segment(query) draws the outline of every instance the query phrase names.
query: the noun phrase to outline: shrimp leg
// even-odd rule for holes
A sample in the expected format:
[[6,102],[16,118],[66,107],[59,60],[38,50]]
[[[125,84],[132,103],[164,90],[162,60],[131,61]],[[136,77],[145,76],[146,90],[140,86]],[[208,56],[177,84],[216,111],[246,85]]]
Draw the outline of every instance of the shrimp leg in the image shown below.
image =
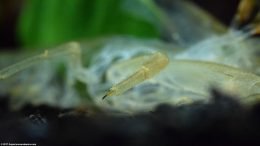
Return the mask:
[[169,60],[167,56],[161,53],[157,52],[147,57],[149,58],[145,59],[143,64],[136,72],[124,80],[113,86],[112,86],[102,98],[103,99],[104,99],[109,96],[119,95],[123,93],[134,86],[154,76],[160,72],[160,71],[166,67],[169,62]]
[[59,56],[68,56],[72,59],[70,61],[75,64],[80,64],[81,49],[80,48],[79,44],[75,42],[70,42],[70,43],[63,45],[62,45],[55,49],[51,50],[45,50],[42,54],[34,56],[30,58],[26,59],[22,61],[7,67],[1,70],[0,71],[0,80],[6,79],[7,78],[23,70],[39,63],[45,60],[47,60],[58,57]]
[[242,23],[243,24],[251,17],[256,5],[256,1],[254,0],[241,0],[237,9],[237,11],[232,23],[232,27],[235,28],[239,27]]

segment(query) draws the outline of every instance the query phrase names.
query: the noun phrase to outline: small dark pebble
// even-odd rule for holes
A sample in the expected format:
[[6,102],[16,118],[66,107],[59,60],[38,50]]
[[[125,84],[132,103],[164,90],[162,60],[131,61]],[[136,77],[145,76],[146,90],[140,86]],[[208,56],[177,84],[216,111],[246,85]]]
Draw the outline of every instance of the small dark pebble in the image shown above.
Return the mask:
[[141,113],[129,116],[118,116],[101,113],[88,116],[83,116],[79,114],[67,114],[59,115],[65,111],[69,112],[74,109],[62,109],[46,106],[35,106],[28,105],[19,111],[10,111],[8,108],[8,102],[7,98],[1,98],[0,105],[0,143],[34,143],[38,145],[101,145],[105,146],[110,145],[140,146],[183,145],[260,145],[260,103],[251,108],[246,108],[233,98],[214,90],[212,92],[212,100],[208,103],[202,103],[198,102],[190,105],[174,106],[164,104],[157,107],[154,111],[147,113]]

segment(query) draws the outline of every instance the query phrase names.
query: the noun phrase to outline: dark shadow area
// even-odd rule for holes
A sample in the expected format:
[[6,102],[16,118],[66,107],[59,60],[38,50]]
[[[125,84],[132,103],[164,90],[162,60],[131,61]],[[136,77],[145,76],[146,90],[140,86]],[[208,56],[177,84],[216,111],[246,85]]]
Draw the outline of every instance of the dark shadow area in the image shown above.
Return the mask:
[[[227,96],[214,90],[212,93],[212,100],[208,103],[196,103],[184,106],[159,105],[154,111],[148,113],[144,113],[128,116],[115,116],[102,113],[92,114],[86,114],[89,112],[76,112],[72,109],[60,109],[47,106],[42,106],[34,107],[29,105],[25,107],[20,111],[14,112],[8,109],[7,100],[0,101],[0,136],[1,142],[20,143],[26,142],[29,143],[35,143],[38,145],[81,145],[85,144],[90,145],[114,145],[137,146],[151,146],[168,145],[168,146],[179,145],[259,145],[260,115],[260,103],[249,109],[244,107],[232,97]],[[62,112],[64,116],[59,116]]]

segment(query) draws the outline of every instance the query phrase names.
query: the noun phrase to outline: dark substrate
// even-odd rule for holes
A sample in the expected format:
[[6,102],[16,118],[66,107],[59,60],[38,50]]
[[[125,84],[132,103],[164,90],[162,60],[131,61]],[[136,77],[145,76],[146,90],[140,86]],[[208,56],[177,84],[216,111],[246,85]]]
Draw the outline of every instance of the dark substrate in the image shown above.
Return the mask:
[[[35,143],[38,145],[92,145],[101,145],[105,146],[110,145],[141,146],[186,145],[260,145],[260,104],[257,104],[251,108],[245,108],[232,98],[221,94],[213,90],[211,103],[206,104],[200,103],[196,103],[186,106],[180,106],[160,105],[154,111],[147,113],[143,113],[127,116],[118,116],[103,113],[91,114],[87,115],[82,113],[67,114],[74,110],[59,109],[47,106],[42,106],[34,107],[29,105],[25,106],[22,110],[14,112],[9,110],[7,98],[1,98],[0,107],[0,143]],[[60,113],[65,113],[62,117]]]

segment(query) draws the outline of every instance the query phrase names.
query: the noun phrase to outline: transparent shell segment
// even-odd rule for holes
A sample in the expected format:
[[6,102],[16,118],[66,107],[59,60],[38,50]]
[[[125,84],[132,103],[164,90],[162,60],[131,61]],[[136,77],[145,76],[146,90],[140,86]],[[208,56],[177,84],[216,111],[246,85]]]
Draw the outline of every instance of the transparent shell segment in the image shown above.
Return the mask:
[[[129,11],[136,10],[135,14],[144,11],[151,17],[146,18],[158,24],[161,30],[167,31],[162,35],[168,35],[172,38],[169,43],[164,40],[150,39],[142,39],[124,36],[101,38],[79,42],[72,45],[67,44],[49,49],[27,59],[15,61],[16,57],[0,57],[0,67],[7,67],[0,70],[0,94],[12,96],[11,101],[14,108],[18,108],[27,103],[31,103],[36,105],[43,104],[65,107],[74,107],[82,104],[86,106],[92,104],[106,110],[113,110],[128,113],[140,112],[153,110],[158,104],[165,103],[176,105],[193,103],[198,101],[203,102],[208,102],[210,97],[209,90],[213,87],[217,88],[225,93],[234,95],[245,104],[255,102],[260,100],[259,92],[260,90],[259,76],[260,72],[259,65],[260,44],[259,38],[253,38],[257,28],[250,24],[240,28],[233,25],[232,28],[227,28],[212,17],[207,13],[188,1],[182,0],[171,1],[169,5],[161,5],[157,7],[149,0],[142,1],[132,0],[125,0],[126,3],[131,4]],[[111,88],[116,87],[117,91],[117,96],[111,96],[101,100]],[[140,2],[144,4],[142,8],[134,9],[133,3]],[[234,19],[234,24],[240,25],[240,19]],[[154,57],[153,54],[165,54],[161,56]],[[255,18],[251,24],[255,23],[260,18]],[[8,58],[11,58],[10,64],[15,64],[8,66]],[[161,57],[167,61],[167,63],[162,63]],[[237,16],[243,15],[238,13]],[[242,2],[250,2],[246,0]]]

